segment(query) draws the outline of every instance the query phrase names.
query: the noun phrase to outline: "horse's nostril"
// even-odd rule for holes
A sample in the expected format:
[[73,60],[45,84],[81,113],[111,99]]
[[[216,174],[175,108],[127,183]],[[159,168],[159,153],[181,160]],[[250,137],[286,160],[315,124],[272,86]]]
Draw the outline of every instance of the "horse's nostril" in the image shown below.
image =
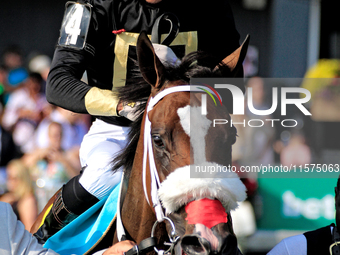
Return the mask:
[[243,254],[239,252],[237,244],[237,240],[235,236],[233,235],[228,235],[225,239],[222,245],[221,249],[221,253],[222,255],[235,254]]
[[187,235],[189,236],[184,236],[181,241],[181,246],[184,253],[188,255],[208,255],[210,252],[210,246],[209,242],[205,239],[199,236],[195,235]]

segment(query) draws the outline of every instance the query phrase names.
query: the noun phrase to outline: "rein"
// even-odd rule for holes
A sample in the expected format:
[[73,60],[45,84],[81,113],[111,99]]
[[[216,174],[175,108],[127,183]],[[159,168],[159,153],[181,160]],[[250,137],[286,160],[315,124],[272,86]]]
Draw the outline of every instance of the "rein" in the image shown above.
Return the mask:
[[[165,89],[157,94],[155,97],[151,97],[146,109],[146,115],[144,129],[144,142],[143,165],[143,186],[145,197],[149,205],[153,207],[155,211],[157,220],[154,224],[151,233],[151,237],[144,239],[137,247],[137,245],[126,253],[126,255],[133,255],[148,252],[149,248],[153,248],[159,255],[168,254],[173,254],[173,250],[180,237],[175,235],[175,226],[171,219],[167,217],[165,217],[163,208],[158,195],[158,190],[161,184],[157,170],[152,146],[151,127],[151,122],[149,119],[148,114],[161,99],[170,94],[177,92],[203,92],[201,87],[213,94],[216,93],[208,87],[195,85],[182,85]],[[170,245],[170,247],[167,251],[157,249],[154,234],[157,225],[165,220],[169,221],[172,228],[172,230],[169,237],[170,243],[165,243],[165,245]],[[123,184],[121,186],[119,196],[117,212],[117,236],[119,241],[125,240],[125,232],[121,217],[121,206],[124,201],[121,201]],[[151,182],[151,204],[148,197],[146,181],[146,174],[147,168],[146,163],[147,159],[147,155],[149,155],[149,166]],[[124,182],[124,171],[123,173],[122,179]]]

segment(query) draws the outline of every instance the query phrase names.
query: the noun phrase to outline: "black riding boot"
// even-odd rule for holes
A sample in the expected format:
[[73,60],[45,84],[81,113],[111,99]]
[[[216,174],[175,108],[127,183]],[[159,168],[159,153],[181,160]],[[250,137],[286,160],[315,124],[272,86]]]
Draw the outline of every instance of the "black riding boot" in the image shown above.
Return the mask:
[[48,213],[45,219],[43,224],[34,235],[38,240],[39,244],[44,244],[48,238],[55,234],[57,232],[64,227],[73,220],[79,216],[67,209],[62,198],[62,190],[60,190],[56,197],[55,201],[53,203],[52,207]]
[[82,175],[78,175],[65,184],[60,192],[56,196],[51,209],[48,213],[42,225],[34,235],[38,240],[40,244],[44,244],[46,240],[68,224],[80,215],[99,201],[96,197],[91,194],[84,189],[79,182],[80,176]]

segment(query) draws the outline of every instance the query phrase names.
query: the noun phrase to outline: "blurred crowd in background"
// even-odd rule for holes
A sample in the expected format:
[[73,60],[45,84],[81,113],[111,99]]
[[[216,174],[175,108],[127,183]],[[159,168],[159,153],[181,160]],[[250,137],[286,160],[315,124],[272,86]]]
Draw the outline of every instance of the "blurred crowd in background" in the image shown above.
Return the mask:
[[24,223],[25,227],[29,230],[36,218],[47,202],[62,185],[80,172],[79,147],[91,123],[91,119],[89,115],[73,113],[67,110],[52,105],[47,102],[45,97],[46,81],[50,66],[51,60],[47,55],[32,54],[25,58],[19,46],[9,45],[2,53],[0,63],[0,114],[1,118],[0,127],[0,200],[11,204],[19,219]]

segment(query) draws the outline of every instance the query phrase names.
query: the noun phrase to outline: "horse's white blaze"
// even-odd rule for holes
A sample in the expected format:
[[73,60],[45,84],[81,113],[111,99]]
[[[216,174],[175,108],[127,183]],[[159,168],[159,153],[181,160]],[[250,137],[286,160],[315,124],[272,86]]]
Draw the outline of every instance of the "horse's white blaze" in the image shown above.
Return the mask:
[[[190,178],[190,168],[196,169],[194,165],[178,168],[170,174],[167,177],[162,183],[158,191],[158,194],[163,206],[166,210],[166,213],[174,212],[191,201],[206,198],[219,200],[227,211],[229,211],[237,208],[238,202],[242,202],[246,197],[246,189],[236,173],[230,172],[225,172],[225,178]],[[217,167],[220,166],[216,163],[205,162],[199,166],[213,166]]]
[[[212,121],[207,118],[206,116],[201,114],[201,107],[192,107],[189,105],[178,109],[177,113],[180,119],[180,122],[186,134],[190,137],[190,142],[193,150],[193,154],[194,164],[198,164],[202,163],[206,161],[205,149],[206,149],[205,143],[206,136],[211,125]],[[190,130],[193,126],[194,130]]]
[[186,134],[189,136],[194,158],[193,165],[179,168],[173,172],[162,182],[158,192],[161,202],[167,213],[174,212],[191,201],[205,198],[218,199],[227,211],[233,210],[238,206],[238,202],[243,201],[246,197],[246,189],[236,173],[230,172],[225,173],[225,178],[190,178],[190,169],[195,169],[195,166],[212,166],[216,168],[221,167],[216,163],[206,161],[206,137],[212,122],[206,116],[201,114],[201,107],[193,107],[189,105],[177,110],[181,125]]
[[190,137],[190,107],[188,104],[187,106],[180,108],[177,111],[178,117],[179,115],[181,125],[186,134]]

